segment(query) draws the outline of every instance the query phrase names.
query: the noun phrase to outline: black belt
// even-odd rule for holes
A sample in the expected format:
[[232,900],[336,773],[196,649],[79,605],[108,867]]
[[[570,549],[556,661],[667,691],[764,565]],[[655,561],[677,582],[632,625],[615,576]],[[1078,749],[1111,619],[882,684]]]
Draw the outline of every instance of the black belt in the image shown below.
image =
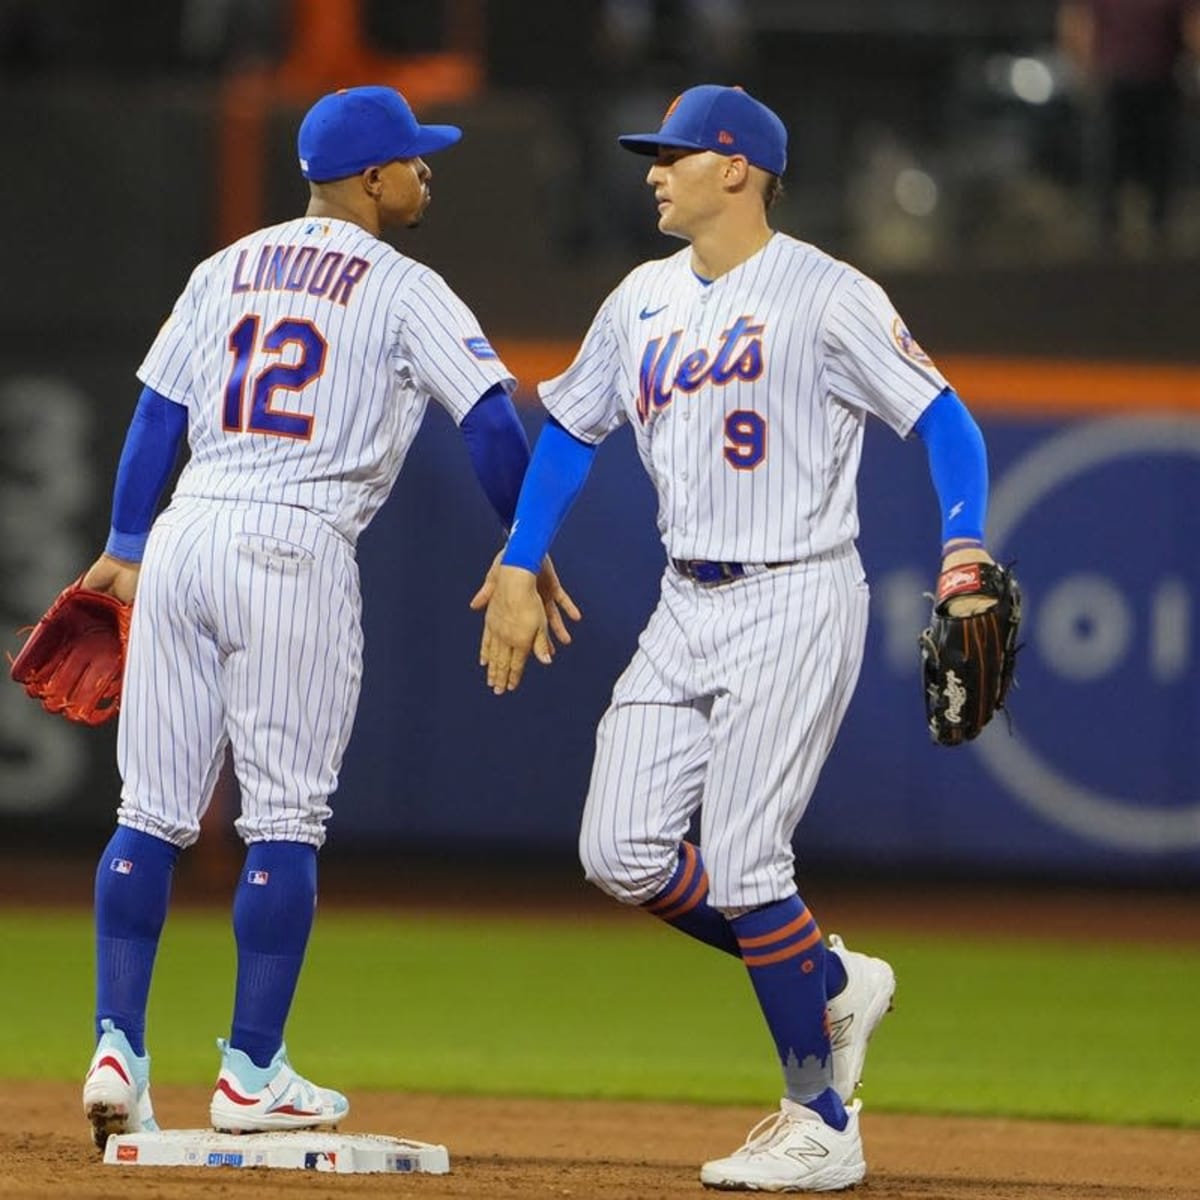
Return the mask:
[[670,563],[676,571],[697,583],[709,585],[728,582],[756,572],[762,569],[774,569],[788,564],[781,562],[757,564],[703,560],[687,560],[672,558]]

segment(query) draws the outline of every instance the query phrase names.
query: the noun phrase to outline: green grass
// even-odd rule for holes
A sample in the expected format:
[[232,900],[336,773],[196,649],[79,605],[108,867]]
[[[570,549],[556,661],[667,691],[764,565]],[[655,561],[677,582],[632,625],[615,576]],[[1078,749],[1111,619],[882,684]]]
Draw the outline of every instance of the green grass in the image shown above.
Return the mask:
[[[410,918],[325,910],[318,921],[288,1034],[300,1070],[343,1087],[510,1094],[629,1097],[768,1104],[778,1092],[774,1052],[739,965],[647,920],[571,924],[445,916]],[[896,1009],[873,1042],[864,1099],[873,1110],[1015,1115],[1124,1123],[1200,1126],[1199,950],[1181,946],[1087,945],[1010,940],[981,943],[888,934],[853,941],[892,960],[900,979]],[[0,914],[7,992],[0,1032],[0,1060],[8,1077],[77,1079],[91,1049],[91,933],[85,915],[26,910]],[[233,985],[233,948],[227,915],[179,910],[169,919],[151,998],[150,1037],[156,1081],[198,1084],[212,1079],[217,1061],[212,1039],[227,1030]]]

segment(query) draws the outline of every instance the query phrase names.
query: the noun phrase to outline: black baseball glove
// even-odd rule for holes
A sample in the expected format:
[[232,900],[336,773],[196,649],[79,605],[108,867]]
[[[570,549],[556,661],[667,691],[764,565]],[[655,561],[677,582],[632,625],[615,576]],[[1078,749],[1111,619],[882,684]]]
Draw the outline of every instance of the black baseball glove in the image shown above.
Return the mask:
[[[975,738],[1004,704],[1013,676],[1021,614],[1021,594],[1016,580],[1009,569],[990,563],[968,563],[945,570],[939,577],[930,624],[920,635],[925,710],[932,739],[940,745],[953,746]],[[968,615],[950,615],[951,602],[960,597],[978,597],[995,600],[991,605]]]

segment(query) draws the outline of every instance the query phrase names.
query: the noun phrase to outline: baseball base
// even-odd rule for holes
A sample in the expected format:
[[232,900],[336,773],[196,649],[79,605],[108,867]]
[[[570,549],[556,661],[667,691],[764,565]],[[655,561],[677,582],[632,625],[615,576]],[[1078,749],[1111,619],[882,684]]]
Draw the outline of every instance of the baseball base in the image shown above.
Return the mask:
[[161,1167],[214,1167],[295,1169],[333,1173],[449,1173],[449,1156],[445,1146],[380,1135],[298,1131],[235,1135],[218,1133],[211,1130],[174,1130],[109,1136],[103,1157],[105,1165]]

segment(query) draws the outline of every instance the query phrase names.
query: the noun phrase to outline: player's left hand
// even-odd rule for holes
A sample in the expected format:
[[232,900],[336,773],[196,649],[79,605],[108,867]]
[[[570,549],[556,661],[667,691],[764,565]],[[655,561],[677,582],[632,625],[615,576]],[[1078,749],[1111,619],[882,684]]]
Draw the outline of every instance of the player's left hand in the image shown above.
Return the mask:
[[1011,570],[998,566],[982,547],[970,546],[944,553],[929,625],[919,636],[925,712],[931,736],[938,745],[953,746],[975,738],[1005,704],[1013,680],[1021,617],[1021,592]]
[[124,603],[131,603],[135,597],[140,571],[140,563],[132,563],[103,553],[85,573],[80,581],[82,587],[110,595]]
[[[987,563],[994,564],[994,559],[986,549],[978,545],[972,545],[956,548],[952,545],[944,551],[941,566],[942,574],[955,567],[973,563]],[[996,598],[990,595],[971,594],[955,597],[947,602],[946,610],[949,615],[955,617],[971,616],[995,606],[997,602]]]
[[[564,619],[564,614],[575,622],[582,620],[582,613],[561,583],[551,557],[547,555],[537,576],[537,590],[543,605],[549,630],[560,644],[567,645],[573,641]],[[494,593],[503,550],[496,555],[479,589],[470,602],[470,608],[476,612],[486,608]],[[554,644],[551,640],[550,649],[554,654]]]
[[546,611],[538,591],[537,577],[523,568],[501,564],[494,567],[495,575],[487,607],[480,651],[480,664],[487,668],[487,684],[497,696],[515,690],[519,684],[530,652],[546,666],[553,660],[553,645],[549,635]]

